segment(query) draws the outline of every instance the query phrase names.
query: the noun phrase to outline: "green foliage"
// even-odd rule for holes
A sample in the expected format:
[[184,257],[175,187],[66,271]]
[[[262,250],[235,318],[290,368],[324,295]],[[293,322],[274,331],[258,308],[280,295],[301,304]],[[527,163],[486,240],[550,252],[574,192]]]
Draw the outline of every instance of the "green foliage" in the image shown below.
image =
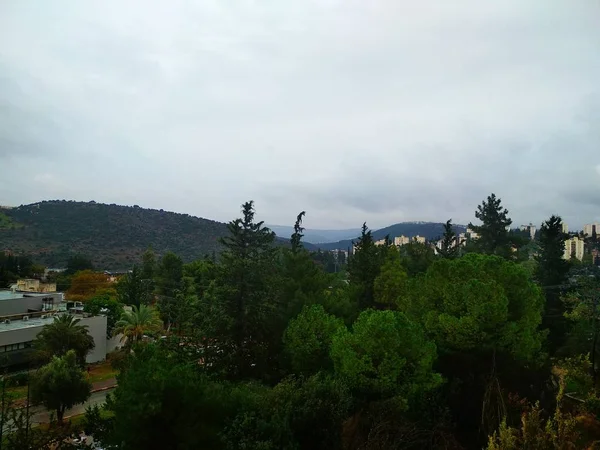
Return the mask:
[[65,271],[65,275],[72,275],[78,272],[88,270],[94,271],[94,266],[89,258],[81,254],[77,254],[72,256],[68,258],[67,263],[67,267]]
[[536,272],[536,277],[542,286],[552,286],[564,284],[569,270],[569,263],[563,258],[565,246],[565,241],[569,236],[562,231],[563,225],[561,217],[553,215],[547,221],[543,222],[539,232],[539,251],[536,257],[538,264]]
[[179,255],[186,261],[220,250],[218,239],[227,235],[228,231],[225,224],[211,220],[160,210],[104,204],[94,202],[46,201],[30,205],[22,205],[2,212],[15,223],[21,224],[18,229],[0,229],[0,239],[4,247],[20,254],[30,254],[35,251],[39,262],[51,267],[65,267],[68,259],[75,254],[85,254],[91,258],[94,266],[103,269],[128,269],[139,259],[150,245],[159,255],[171,251]]
[[116,288],[119,302],[126,305],[137,306],[149,304],[152,300],[151,285],[150,280],[144,279],[142,271],[135,264],[131,271],[119,278]]
[[352,399],[345,385],[334,378],[322,374],[318,374],[305,380],[292,377],[285,379],[271,390],[266,392],[253,407],[239,414],[225,430],[224,437],[228,449],[240,449],[272,450],[285,449],[342,449],[342,423],[347,416],[352,406]]
[[94,315],[98,315],[102,314],[107,316],[107,338],[110,338],[113,334],[113,330],[117,322],[123,313],[123,307],[121,303],[106,293],[95,296],[84,303],[84,312]]
[[441,246],[439,249],[439,253],[443,258],[454,259],[459,255],[460,247],[457,241],[457,235],[453,227],[451,218],[444,224],[444,233],[441,240]]
[[162,328],[162,323],[157,312],[154,308],[141,304],[139,307],[133,306],[131,311],[126,311],[122,314],[120,319],[115,323],[115,327],[113,331],[114,335],[122,334],[123,338],[127,340],[127,344],[130,345],[141,340],[144,335],[158,333]]
[[183,271],[184,279],[193,279],[193,287],[195,291],[195,295],[199,298],[203,297],[209,288],[211,283],[216,279],[217,273],[217,266],[214,261],[206,258],[194,261],[183,266]]
[[540,289],[530,281],[526,271],[517,264],[497,257],[477,254],[468,254],[456,260],[437,260],[425,274],[412,282],[410,294],[400,303],[400,309],[421,321],[427,332],[444,351],[503,350],[519,358],[526,360],[534,358],[541,349],[543,334],[538,331],[543,307],[543,297]]
[[183,276],[183,262],[181,258],[172,252],[167,252],[161,259],[157,269],[157,273],[155,278],[156,282],[156,287],[158,294],[168,297],[174,297],[177,291],[181,288],[181,284]]
[[274,270],[276,259],[276,250],[273,245],[275,237],[273,232],[263,226],[263,222],[255,222],[253,202],[247,202],[242,207],[243,218],[236,219],[228,224],[230,235],[221,241],[225,249],[221,256],[220,270],[211,290],[202,300],[199,306],[199,315],[203,321],[198,328],[204,332],[205,337],[215,342],[215,350],[225,351],[225,357],[220,359],[219,365],[234,378],[246,378],[257,372],[267,372],[272,365],[269,361],[275,349],[280,345],[283,328],[278,321],[280,314],[279,296],[274,288],[279,284],[277,274]]
[[31,393],[33,402],[38,402],[43,404],[47,409],[56,411],[56,416],[59,423],[63,420],[64,412],[75,405],[85,402],[90,396],[91,385],[78,364],[75,351],[71,350],[62,356],[53,356],[51,362],[39,369],[33,378],[31,388]]
[[372,237],[372,233],[364,223],[362,229],[362,233],[354,248],[354,253],[348,264],[349,279],[350,283],[354,288],[354,292],[357,296],[357,300],[360,310],[374,306],[374,286],[375,280],[379,274],[381,266],[383,262],[382,253],[378,247],[376,246]]
[[497,432],[490,436],[487,450],[519,450],[524,449],[547,450],[567,450],[585,447],[580,447],[579,439],[580,435],[577,430],[577,421],[571,414],[562,412],[562,401],[564,388],[562,384],[557,397],[557,405],[553,416],[545,420],[543,412],[538,402],[522,415],[520,428],[509,427],[504,420]]
[[571,353],[580,354],[580,353],[587,354],[589,352],[594,382],[598,379],[598,371],[596,364],[600,357],[600,343],[598,342],[600,333],[600,280],[590,277],[580,278],[580,284],[576,290],[570,292],[564,296],[563,301],[566,307],[565,317],[573,322],[573,326],[570,331],[565,347],[569,349]]
[[155,277],[157,268],[156,256],[152,248],[148,248],[142,255],[142,265],[141,269],[142,273],[141,275],[143,280],[151,280]]
[[482,204],[478,206],[474,216],[482,222],[482,225],[476,226],[470,224],[470,228],[479,234],[479,238],[476,242],[478,249],[482,252],[488,254],[493,254],[508,258],[511,256],[512,252],[510,246],[510,241],[508,231],[512,221],[508,216],[508,210],[501,206],[501,199],[496,197],[493,192]]
[[301,313],[295,318],[290,321],[283,338],[285,352],[290,361],[294,373],[300,375],[311,375],[321,370],[331,369],[332,365],[329,355],[332,338],[344,326],[343,321],[331,315],[327,314],[321,305],[304,306]]
[[244,405],[246,397],[252,397],[252,390],[243,386],[238,387],[222,382],[214,382],[198,371],[195,365],[184,363],[175,356],[156,344],[137,350],[126,371],[118,375],[118,386],[106,407],[110,411],[114,412],[115,418],[111,423],[112,427],[105,437],[105,444],[117,443],[120,448],[158,450],[179,449],[222,448],[220,433],[228,419],[232,419]]
[[182,287],[174,293],[174,297],[166,296],[160,296],[157,304],[157,308],[160,314],[161,319],[165,324],[168,330],[174,327],[180,334],[186,329],[192,326],[198,302],[198,298],[195,292],[196,290],[190,278],[185,278],[182,283]]
[[377,306],[389,309],[395,309],[396,305],[400,298],[406,295],[408,279],[408,276],[400,258],[399,253],[395,248],[391,248],[388,252],[385,263],[382,265],[380,273],[376,279],[374,284],[375,302]]
[[84,366],[86,356],[95,346],[93,338],[89,334],[87,325],[79,325],[80,319],[77,319],[70,315],[62,315],[54,318],[53,322],[43,327],[34,340],[33,346],[36,350],[37,358],[44,363],[50,361],[53,356],[61,356],[66,355],[70,350],[74,351],[75,357],[77,362],[80,366]]
[[0,253],[0,289],[7,287],[12,283],[16,282],[20,278],[26,278],[31,277],[35,274],[36,266],[30,257],[26,256],[21,256],[5,255],[4,253]]
[[414,241],[413,241],[400,247],[400,253],[402,262],[409,276],[413,277],[426,271],[436,259],[434,251],[430,245]]
[[431,369],[436,356],[436,345],[428,340],[420,326],[407,318],[403,313],[391,311],[378,311],[368,310],[362,312],[350,331],[342,327],[334,337],[331,350],[336,375],[340,377],[351,387],[361,393],[378,398],[397,396],[404,400],[408,399],[417,392],[429,390],[440,384],[442,378]]

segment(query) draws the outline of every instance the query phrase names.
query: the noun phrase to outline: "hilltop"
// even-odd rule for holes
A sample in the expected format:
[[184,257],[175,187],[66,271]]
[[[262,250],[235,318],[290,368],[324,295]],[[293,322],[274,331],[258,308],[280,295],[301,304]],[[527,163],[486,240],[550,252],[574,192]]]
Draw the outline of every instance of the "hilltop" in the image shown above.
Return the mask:
[[127,268],[140,259],[142,253],[150,246],[159,254],[172,251],[189,261],[220,250],[219,239],[228,233],[226,224],[202,218],[167,211],[92,202],[58,201],[43,201],[38,203],[11,208],[3,208],[0,212],[0,250],[9,250],[16,254],[29,254],[38,262],[54,267],[64,267],[69,256],[79,253],[91,258],[96,267],[104,269]]

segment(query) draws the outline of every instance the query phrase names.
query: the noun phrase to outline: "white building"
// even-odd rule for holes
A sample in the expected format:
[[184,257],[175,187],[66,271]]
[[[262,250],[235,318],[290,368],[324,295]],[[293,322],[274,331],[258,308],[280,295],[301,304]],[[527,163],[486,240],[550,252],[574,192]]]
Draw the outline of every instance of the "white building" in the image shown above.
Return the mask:
[[480,237],[479,234],[470,228],[468,228],[467,227],[466,232],[467,237],[473,240],[475,240],[479,238]]
[[567,234],[569,229],[568,230],[568,225],[564,222],[562,222],[562,232],[566,234]]
[[532,240],[535,238],[536,228],[537,227],[532,224],[531,223],[527,225],[521,225],[520,228],[521,231],[525,231],[529,233]]
[[[48,294],[26,293],[10,291],[0,291],[0,366],[5,366],[21,365],[27,363],[32,350],[32,343],[44,326],[53,322],[55,316],[67,313],[67,305],[62,300],[62,294],[58,293]],[[76,314],[77,318],[81,319],[80,324],[88,327],[88,332],[94,338],[95,348],[86,356],[86,362],[91,363],[101,361],[106,358],[107,351],[113,350],[120,345],[118,338],[107,339],[107,317],[102,315],[96,316],[90,316],[83,314]]]
[[584,241],[578,237],[574,236],[569,239],[565,240],[565,248],[563,258],[566,259],[571,259],[572,256],[581,261],[584,255]]
[[411,239],[403,235],[402,236],[396,237],[394,239],[394,245],[398,247],[409,243]]
[[595,233],[597,234],[595,235],[600,235],[600,223],[598,222],[588,224],[584,225],[583,230],[583,232],[586,237],[590,237]]

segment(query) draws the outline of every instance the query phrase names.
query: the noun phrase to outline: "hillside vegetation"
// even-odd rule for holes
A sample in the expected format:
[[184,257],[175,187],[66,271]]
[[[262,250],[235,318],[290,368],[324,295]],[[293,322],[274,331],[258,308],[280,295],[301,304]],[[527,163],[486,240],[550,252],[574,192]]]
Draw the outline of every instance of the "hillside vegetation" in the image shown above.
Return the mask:
[[187,261],[221,250],[218,239],[227,234],[226,224],[214,221],[168,211],[87,202],[61,201],[44,201],[39,203],[2,210],[0,220],[0,248],[18,254],[29,254],[38,262],[53,267],[64,267],[68,258],[75,254],[84,254],[91,258],[96,267],[104,269],[126,268],[139,259],[144,251],[150,246],[159,254],[172,250]]

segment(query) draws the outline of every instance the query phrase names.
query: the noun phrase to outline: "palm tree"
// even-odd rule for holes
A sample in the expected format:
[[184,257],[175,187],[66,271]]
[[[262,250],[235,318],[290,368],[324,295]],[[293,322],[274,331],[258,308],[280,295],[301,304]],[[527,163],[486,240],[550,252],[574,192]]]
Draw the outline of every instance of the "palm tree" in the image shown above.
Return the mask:
[[139,307],[134,305],[131,311],[124,312],[119,321],[116,322],[113,334],[115,335],[122,334],[124,340],[131,344],[141,339],[144,334],[156,332],[162,330],[162,323],[156,310],[153,308],[142,304]]
[[68,314],[65,315],[55,316],[53,323],[46,325],[37,336],[34,342],[34,347],[37,351],[37,357],[44,363],[50,361],[53,356],[64,356],[70,349],[75,351],[77,361],[80,366],[84,366],[86,355],[95,347],[94,338],[89,334],[87,325],[79,325],[80,320]]

